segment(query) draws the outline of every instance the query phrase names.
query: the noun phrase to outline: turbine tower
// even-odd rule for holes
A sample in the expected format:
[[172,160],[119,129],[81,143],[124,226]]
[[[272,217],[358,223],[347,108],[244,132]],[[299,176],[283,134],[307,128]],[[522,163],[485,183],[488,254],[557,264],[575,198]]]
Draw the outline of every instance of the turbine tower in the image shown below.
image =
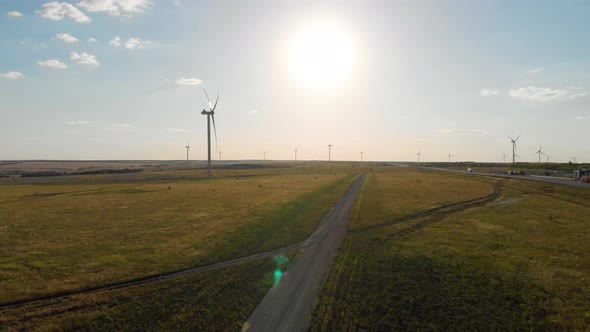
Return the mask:
[[509,138],[512,144],[512,151],[513,149],[512,158],[512,162],[514,165],[515,161],[516,154],[517,152],[516,143],[520,136],[520,135],[515,139],[513,139],[513,138],[509,136]]
[[217,153],[219,153],[219,161],[221,161],[221,154],[222,154],[221,150]]
[[186,150],[186,154],[187,162],[189,162],[189,155],[190,145],[190,141],[189,139],[187,146],[185,146]]
[[263,159],[265,162],[266,158],[266,152],[264,152],[263,155]]
[[448,162],[451,163],[451,158],[455,156],[452,156],[450,152],[449,151],[448,158]]
[[552,157],[546,154],[545,153],[546,158],[546,162],[550,162],[550,160]]
[[506,163],[506,159],[507,155],[506,157],[505,153],[503,153],[503,158],[502,156],[503,160],[503,163]]
[[418,158],[418,168],[420,165],[420,159],[422,155],[419,149],[419,152],[416,154]]
[[331,150],[332,144],[330,144],[328,145],[329,149],[329,160],[327,161],[331,162]]
[[542,162],[541,161],[541,155],[545,155],[542,151],[542,143],[541,143],[538,151],[533,154],[534,156],[534,154],[538,154],[538,163]]
[[577,163],[576,158],[578,156],[574,156],[574,157],[569,158],[574,161],[573,162],[575,165]]
[[297,160],[297,148],[294,149],[295,157],[295,163]]
[[361,162],[363,162],[363,156],[364,152],[360,152],[361,160],[360,158]]
[[213,126],[215,137],[216,149],[217,147],[217,139],[215,122],[214,117],[215,110],[219,99],[219,93],[213,106],[206,91],[207,90],[203,90],[207,98],[209,107],[209,111],[204,110],[200,113],[203,115],[207,115],[207,134],[208,156],[208,177],[212,177],[213,175],[211,171],[211,127],[211,121],[213,122]]

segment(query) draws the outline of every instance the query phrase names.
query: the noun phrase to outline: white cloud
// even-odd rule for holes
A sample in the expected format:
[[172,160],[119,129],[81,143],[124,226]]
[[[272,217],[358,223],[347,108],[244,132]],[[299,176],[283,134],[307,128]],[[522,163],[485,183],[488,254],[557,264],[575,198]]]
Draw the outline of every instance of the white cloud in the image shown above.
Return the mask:
[[70,55],[70,59],[75,63],[88,66],[97,67],[100,65],[98,61],[94,55],[89,54],[85,52],[79,54],[76,52],[71,52]]
[[56,33],[56,38],[66,43],[75,43],[79,42],[79,39],[67,33],[58,33],[57,35]]
[[409,116],[400,116],[400,119],[407,120],[411,119],[410,118]]
[[122,44],[122,39],[118,36],[116,36],[109,42],[112,46],[117,47],[121,47],[122,45],[127,49],[133,50],[142,49],[153,46],[156,44],[152,41],[148,40],[143,40],[139,38],[130,38]]
[[115,47],[120,47],[121,45],[121,38],[119,36],[115,36],[109,43],[111,43],[109,44]]
[[110,126],[105,128],[104,129],[108,131],[127,132],[132,132],[136,130],[136,129],[135,125],[126,123],[115,123]]
[[544,71],[544,68],[542,67],[536,67],[538,68],[534,68],[525,72],[525,74],[530,75],[538,74]]
[[176,83],[179,85],[198,85],[202,83],[202,80],[194,78],[181,78],[176,81]]
[[78,9],[69,3],[65,2],[50,2],[43,5],[43,10],[39,11],[42,17],[47,19],[56,21],[61,20],[65,17],[68,17],[79,23],[90,23],[91,19]]
[[574,117],[575,120],[590,120],[590,113],[586,114],[579,115]]
[[88,39],[88,42],[91,43],[96,43],[97,41],[98,40],[92,37]]
[[127,16],[131,16],[135,14],[141,13],[150,5],[150,1],[146,0],[82,0],[77,3],[79,7],[83,8],[89,12],[102,12],[114,16],[122,15]]
[[66,121],[66,124],[71,125],[82,125],[91,124],[92,122],[93,121],[80,120],[76,120],[74,121]]
[[0,74],[0,78],[1,77],[8,79],[18,79],[23,77],[23,74],[19,72],[15,71],[11,71],[6,73]]
[[23,14],[17,11],[12,11],[7,13],[7,16],[17,18],[19,18],[23,16]]
[[480,93],[481,96],[494,96],[499,95],[499,91],[491,89],[482,89]]
[[256,109],[252,109],[251,111],[250,109],[250,114],[255,115],[257,115],[260,111]]
[[188,129],[180,128],[165,128],[166,131],[177,132],[186,132],[190,131]]
[[435,132],[439,134],[450,135],[479,135],[484,133],[484,131],[483,130],[463,129],[449,129],[445,128],[443,129],[436,129]]
[[63,69],[67,68],[67,65],[66,64],[55,59],[48,59],[50,60],[42,61],[37,61],[38,65],[54,69]]
[[143,40],[139,38],[129,38],[125,43],[125,48],[133,50],[136,49],[141,49],[152,46],[155,44],[151,41],[147,40]]
[[587,94],[583,88],[577,87],[570,87],[563,89],[555,89],[540,87],[534,87],[531,86],[523,88],[515,89],[509,91],[509,96],[516,99],[521,99],[533,101],[556,101],[571,100],[586,96]]

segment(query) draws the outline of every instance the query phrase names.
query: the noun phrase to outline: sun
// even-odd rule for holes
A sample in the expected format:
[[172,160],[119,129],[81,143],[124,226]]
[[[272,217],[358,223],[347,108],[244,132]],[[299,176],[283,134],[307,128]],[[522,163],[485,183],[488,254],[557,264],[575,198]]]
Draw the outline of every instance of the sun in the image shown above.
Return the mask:
[[298,81],[307,87],[314,88],[332,88],[341,84],[350,76],[356,60],[356,52],[354,43],[350,35],[344,28],[333,22],[322,21],[304,25],[304,27],[293,35],[288,44],[288,66],[291,73]]

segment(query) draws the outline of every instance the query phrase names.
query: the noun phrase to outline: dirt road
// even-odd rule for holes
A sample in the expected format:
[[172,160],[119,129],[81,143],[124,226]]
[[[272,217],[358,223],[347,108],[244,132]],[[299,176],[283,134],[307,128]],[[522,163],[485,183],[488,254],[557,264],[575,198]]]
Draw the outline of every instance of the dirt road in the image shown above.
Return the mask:
[[356,180],[348,191],[324,219],[313,234],[305,241],[307,245],[298,254],[289,266],[288,270],[277,285],[269,290],[261,302],[244,325],[243,331],[307,331],[310,323],[312,311],[333,259],[337,255],[340,244],[347,234],[347,227],[349,216],[365,178],[364,174]]

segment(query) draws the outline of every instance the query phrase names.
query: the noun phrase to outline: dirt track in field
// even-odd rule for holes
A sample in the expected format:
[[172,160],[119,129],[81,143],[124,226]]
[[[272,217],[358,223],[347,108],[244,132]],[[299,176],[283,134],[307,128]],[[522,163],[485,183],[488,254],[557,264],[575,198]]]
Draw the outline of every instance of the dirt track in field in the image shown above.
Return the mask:
[[288,270],[277,285],[270,289],[244,325],[243,331],[303,331],[308,329],[316,300],[329,271],[333,259],[337,254],[341,243],[347,235],[347,227],[349,216],[366,176],[362,175],[353,183],[351,187],[324,219],[313,234],[306,240],[307,244],[298,254],[289,266]]

